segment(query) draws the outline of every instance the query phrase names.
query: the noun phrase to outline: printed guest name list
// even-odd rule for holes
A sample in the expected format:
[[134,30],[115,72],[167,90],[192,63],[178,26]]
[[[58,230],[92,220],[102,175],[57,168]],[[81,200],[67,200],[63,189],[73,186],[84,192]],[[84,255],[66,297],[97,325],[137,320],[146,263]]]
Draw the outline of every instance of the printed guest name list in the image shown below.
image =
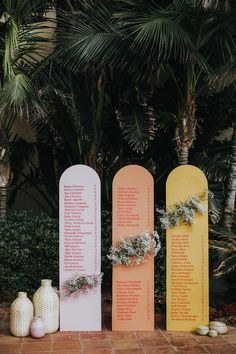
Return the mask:
[[[94,197],[92,200],[84,197],[87,195],[86,186],[82,185],[64,185],[64,259],[64,267],[65,271],[69,271],[86,272],[86,265],[87,263],[85,257],[88,256],[86,250],[91,242],[91,238],[96,238],[92,244],[91,251],[93,253],[94,265],[94,271],[96,271],[97,257],[97,236],[96,213],[96,185],[94,185]],[[86,213],[89,208],[94,210],[94,213]]]

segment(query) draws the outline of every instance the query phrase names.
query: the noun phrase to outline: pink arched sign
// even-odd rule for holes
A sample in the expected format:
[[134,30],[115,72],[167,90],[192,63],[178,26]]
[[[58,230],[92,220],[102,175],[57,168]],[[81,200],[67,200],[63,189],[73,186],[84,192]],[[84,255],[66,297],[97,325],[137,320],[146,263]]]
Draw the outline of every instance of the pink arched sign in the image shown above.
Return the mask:
[[[61,177],[60,182],[60,294],[60,331],[94,331],[101,330],[101,288],[100,284],[91,287],[84,285],[79,292],[79,284],[82,275],[96,278],[101,273],[101,225],[100,180],[97,174],[92,168],[82,165],[76,165],[67,169]],[[73,289],[75,281],[78,284]]]

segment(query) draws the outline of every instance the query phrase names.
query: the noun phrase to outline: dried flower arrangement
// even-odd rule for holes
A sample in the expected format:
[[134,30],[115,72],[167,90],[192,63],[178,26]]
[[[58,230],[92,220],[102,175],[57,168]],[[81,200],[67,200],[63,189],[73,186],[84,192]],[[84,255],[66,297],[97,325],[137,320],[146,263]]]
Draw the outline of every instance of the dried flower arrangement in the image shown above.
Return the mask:
[[131,236],[127,238],[121,238],[118,243],[116,247],[111,247],[110,252],[107,256],[113,265],[122,265],[129,266],[138,265],[148,260],[148,259],[152,254],[157,255],[161,247],[159,236],[155,230],[154,235],[152,235],[148,232],[144,232],[143,234],[135,236]]
[[182,223],[186,224],[191,225],[195,224],[195,214],[198,213],[203,214],[207,211],[204,205],[202,205],[202,201],[206,199],[208,196],[212,198],[212,193],[207,191],[206,191],[198,196],[194,195],[188,198],[187,202],[182,202],[180,201],[175,204],[165,211],[160,209],[156,209],[157,213],[161,214],[160,221],[163,229],[172,228]]
[[65,282],[62,288],[63,288],[62,294],[64,298],[68,298],[71,294],[87,293],[89,289],[96,287],[97,285],[102,283],[102,281],[103,273],[97,275],[93,275],[75,274],[73,278],[66,281]]

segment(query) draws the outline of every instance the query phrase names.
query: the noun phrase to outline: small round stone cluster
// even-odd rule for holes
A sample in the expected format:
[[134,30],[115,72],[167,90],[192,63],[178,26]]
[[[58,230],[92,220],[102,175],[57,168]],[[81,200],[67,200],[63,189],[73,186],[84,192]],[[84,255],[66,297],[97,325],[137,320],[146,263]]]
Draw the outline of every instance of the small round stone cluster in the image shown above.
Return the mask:
[[209,326],[202,325],[197,327],[197,328],[196,332],[200,335],[207,335],[211,337],[215,337],[218,335],[227,333],[228,329],[224,322],[213,321],[209,323]]

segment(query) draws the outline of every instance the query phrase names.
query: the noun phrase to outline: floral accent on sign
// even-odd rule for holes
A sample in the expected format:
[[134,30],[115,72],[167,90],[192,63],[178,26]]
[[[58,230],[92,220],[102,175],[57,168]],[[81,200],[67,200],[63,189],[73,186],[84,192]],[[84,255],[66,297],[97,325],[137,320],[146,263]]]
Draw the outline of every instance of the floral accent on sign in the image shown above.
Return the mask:
[[213,193],[206,191],[198,196],[194,195],[188,198],[187,202],[178,202],[174,205],[169,208],[165,211],[161,209],[156,209],[157,213],[161,215],[160,220],[162,229],[172,228],[178,225],[183,223],[189,225],[195,224],[195,217],[196,213],[202,214],[206,213],[207,209],[202,203],[203,200],[207,199],[208,195],[211,199]]
[[130,266],[142,264],[143,262],[147,261],[149,257],[153,254],[155,256],[157,255],[161,247],[159,236],[155,230],[153,237],[150,233],[146,232],[140,235],[136,236],[131,236],[127,238],[121,238],[118,242],[117,247],[110,247],[110,252],[107,256],[113,265],[121,265]]
[[84,275],[78,274],[74,275],[74,277],[66,281],[65,282],[62,288],[63,288],[62,295],[66,298],[67,298],[73,294],[87,293],[89,289],[96,287],[97,285],[102,283],[102,281],[103,273],[96,275]]

